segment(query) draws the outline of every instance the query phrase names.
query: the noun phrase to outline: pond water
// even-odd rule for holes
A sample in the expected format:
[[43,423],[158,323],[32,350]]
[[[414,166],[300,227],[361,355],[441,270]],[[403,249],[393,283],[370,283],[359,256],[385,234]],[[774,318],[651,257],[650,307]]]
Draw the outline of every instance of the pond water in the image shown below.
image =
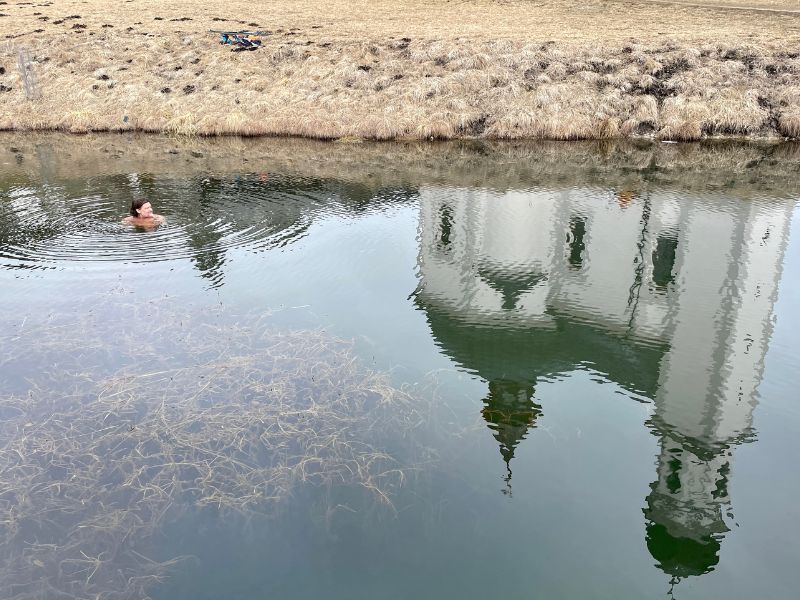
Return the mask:
[[[800,560],[800,479],[797,468],[800,269],[800,148],[788,145],[429,144],[341,144],[280,140],[179,141],[152,137],[87,137],[0,135],[0,420],[0,504],[2,597],[55,597],[81,589],[163,599],[240,598],[796,598],[796,566]],[[350,475],[324,485],[300,477],[280,505],[259,506],[246,516],[158,484],[142,497],[164,499],[158,527],[99,547],[131,550],[143,558],[129,575],[153,562],[188,556],[133,589],[99,574],[115,572],[122,557],[75,543],[68,558],[48,552],[86,530],[88,521],[68,523],[70,492],[54,494],[58,508],[23,518],[38,493],[103,469],[103,501],[93,526],[108,533],[115,514],[140,514],[129,496],[114,496],[114,452],[79,459],[48,449],[47,414],[80,398],[69,422],[57,424],[67,438],[78,432],[94,399],[125,393],[119,378],[168,372],[157,385],[136,388],[146,398],[208,394],[208,380],[220,378],[213,396],[203,396],[202,410],[238,400],[240,379],[292,386],[304,369],[286,355],[327,364],[329,343],[354,371],[344,378],[332,367],[326,388],[315,388],[325,368],[313,366],[285,410],[317,394],[348,395],[363,379],[410,400],[408,423],[369,429],[369,448],[389,455],[401,476],[378,495],[364,492],[362,455],[347,455]],[[133,197],[146,196],[167,222],[154,230],[138,230],[120,223]],[[105,428],[124,427],[147,443],[146,415],[137,407],[121,423],[97,413]],[[261,333],[281,337],[302,332],[322,354],[270,346]],[[23,446],[47,463],[45,481],[20,478],[30,465],[10,451]],[[334,404],[325,424],[333,444],[341,415]],[[226,460],[220,449],[207,447],[206,463]],[[355,439],[364,431],[347,424]]]

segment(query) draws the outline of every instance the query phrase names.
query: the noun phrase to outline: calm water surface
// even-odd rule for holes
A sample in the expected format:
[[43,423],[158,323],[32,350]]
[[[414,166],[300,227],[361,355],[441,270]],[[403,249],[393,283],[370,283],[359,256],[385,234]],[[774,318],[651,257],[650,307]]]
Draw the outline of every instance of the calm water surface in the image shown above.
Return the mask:
[[[87,313],[109,344],[103,359],[98,348],[80,350],[85,373],[111,373],[122,367],[148,371],[139,351],[163,343],[155,323],[140,315],[136,345],[119,345],[126,318],[122,305],[169,302],[199,316],[214,314],[226,327],[233,315],[257,315],[275,331],[320,330],[353,342],[358,361],[430,403],[428,422],[418,427],[427,458],[392,496],[393,508],[370,509],[348,500],[348,491],[301,487],[278,515],[251,521],[198,510],[168,521],[147,543],[156,558],[193,555],[148,589],[153,598],[796,598],[800,480],[797,467],[800,269],[797,150],[781,148],[530,146],[353,147],[281,141],[191,146],[159,139],[0,138],[0,382],[5,394],[25,395],[35,386],[61,390],[44,372],[78,374],[75,351],[41,352],[49,334],[25,337],[32,324],[82,322]],[[167,223],[154,231],[138,231],[120,224],[132,197],[147,196]],[[24,555],[33,533],[2,552]],[[13,515],[13,503],[0,489],[0,508]],[[25,590],[28,581],[4,582],[13,591]]]

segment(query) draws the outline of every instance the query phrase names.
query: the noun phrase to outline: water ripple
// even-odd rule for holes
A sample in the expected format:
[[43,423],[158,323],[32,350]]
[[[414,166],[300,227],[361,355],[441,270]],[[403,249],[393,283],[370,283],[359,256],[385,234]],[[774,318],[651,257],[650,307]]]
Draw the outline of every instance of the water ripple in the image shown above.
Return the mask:
[[[85,262],[145,263],[185,259],[223,261],[220,255],[237,248],[255,251],[282,247],[303,237],[314,214],[320,211],[348,213],[370,202],[372,195],[355,196],[338,184],[321,184],[316,180],[293,177],[247,175],[223,178],[207,177],[156,182],[145,176],[129,176],[86,180],[81,190],[71,190],[62,185],[19,186],[9,189],[0,205],[0,258],[7,268],[39,269]],[[146,196],[167,220],[163,225],[147,231],[122,223],[129,199]]]

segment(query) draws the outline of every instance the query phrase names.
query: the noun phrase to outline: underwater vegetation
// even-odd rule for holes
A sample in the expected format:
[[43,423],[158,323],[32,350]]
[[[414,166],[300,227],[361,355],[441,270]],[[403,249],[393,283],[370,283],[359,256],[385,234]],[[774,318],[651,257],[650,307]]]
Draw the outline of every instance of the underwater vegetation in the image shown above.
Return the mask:
[[375,440],[406,437],[422,422],[419,406],[410,393],[392,386],[387,375],[361,367],[350,344],[319,331],[273,332],[258,316],[231,319],[224,311],[189,311],[160,301],[135,305],[116,298],[81,314],[42,318],[37,324],[21,318],[0,341],[0,384],[13,392],[0,397],[0,596],[17,600],[32,598],[144,598],[181,557],[160,560],[147,553],[148,541],[169,521],[189,511],[210,510],[225,515],[269,515],[285,506],[298,486],[351,486],[363,491],[371,504],[390,507],[392,492],[402,485],[410,468]]

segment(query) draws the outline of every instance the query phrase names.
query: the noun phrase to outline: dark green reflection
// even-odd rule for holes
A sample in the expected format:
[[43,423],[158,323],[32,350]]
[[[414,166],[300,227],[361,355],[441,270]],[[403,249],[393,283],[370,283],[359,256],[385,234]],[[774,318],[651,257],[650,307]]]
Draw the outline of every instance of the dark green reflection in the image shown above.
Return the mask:
[[574,216],[570,221],[570,229],[568,238],[569,250],[569,256],[568,260],[571,267],[576,269],[581,267],[583,263],[583,253],[585,249],[584,239],[586,232],[586,223],[585,219],[579,216]]
[[657,345],[638,345],[632,340],[616,336],[601,328],[556,314],[552,315],[552,327],[524,329],[500,324],[495,326],[470,323],[436,306],[427,304],[419,292],[415,297],[416,305],[425,312],[432,334],[440,348],[458,364],[488,382],[488,392],[482,413],[499,444],[501,454],[509,469],[514,450],[542,416],[543,408],[534,401],[537,381],[550,379],[583,368],[590,368],[606,374],[625,388],[635,393],[652,396],[657,388],[658,366],[666,349]]
[[541,414],[541,406],[533,402],[534,392],[533,385],[520,384],[519,382],[503,380],[489,381],[489,394],[484,400],[484,407],[481,412],[499,445],[501,454],[506,465],[507,475],[505,479],[507,486],[505,493],[511,494],[511,479],[512,473],[510,465],[516,447],[526,436],[529,429],[535,427],[536,418]]
[[731,509],[728,488],[732,450],[725,446],[717,448],[698,448],[692,440],[683,440],[669,433],[663,433],[658,468],[659,479],[651,484],[644,511],[647,520],[646,533],[647,546],[660,569],[678,580],[690,576],[697,576],[711,571],[719,561],[719,553],[723,536],[729,529],[724,520],[725,513]]
[[667,573],[680,578],[705,574],[711,570],[719,562],[720,540],[710,535],[700,539],[672,536],[666,526],[651,522],[647,526],[646,538],[648,550],[658,563],[659,567]]
[[677,237],[659,236],[657,240],[656,248],[653,252],[653,281],[656,286],[663,289],[669,284],[674,281],[674,271],[678,242]]

